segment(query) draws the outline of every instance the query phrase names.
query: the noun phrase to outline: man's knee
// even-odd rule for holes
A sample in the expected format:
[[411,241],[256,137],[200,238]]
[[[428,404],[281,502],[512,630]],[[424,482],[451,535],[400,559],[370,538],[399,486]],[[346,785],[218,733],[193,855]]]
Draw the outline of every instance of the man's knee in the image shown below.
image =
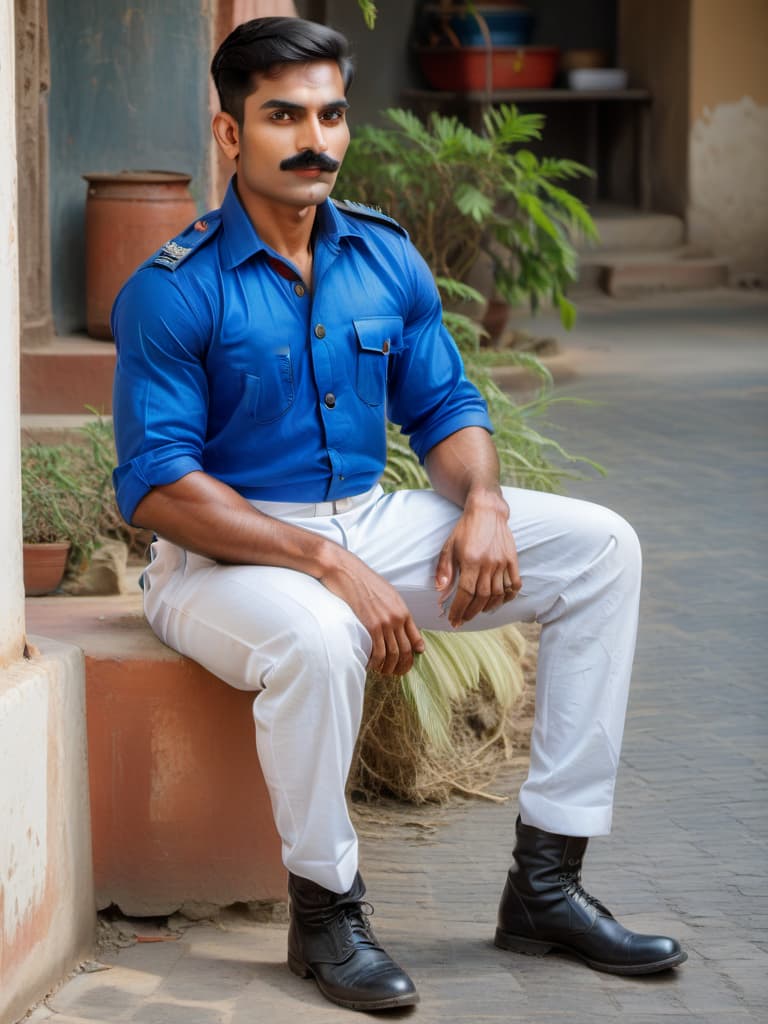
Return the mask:
[[370,652],[370,637],[350,608],[339,600],[330,603],[323,602],[311,609],[303,609],[301,613],[291,617],[279,635],[273,638],[272,666],[263,683],[268,688],[278,678],[284,678],[288,681],[310,674],[315,681],[313,685],[320,687],[326,679],[331,680],[357,674],[363,677]]
[[575,583],[591,579],[600,585],[609,584],[619,579],[630,589],[639,583],[642,566],[641,546],[634,528],[619,514],[604,506],[579,500],[556,505],[556,514],[549,524],[548,531],[555,543],[552,553],[553,563],[561,566],[563,579]]
[[631,524],[616,512],[600,507],[603,515],[603,528],[607,536],[611,538],[616,547],[616,554],[625,574],[639,579],[642,569],[642,553],[641,546],[637,533]]
[[[289,722],[289,732],[294,736],[297,723],[312,724],[312,729],[330,729],[332,735],[356,735],[362,710],[370,645],[368,634],[351,611],[344,605],[334,614],[316,609],[297,615],[274,642],[268,654],[269,666],[263,674],[253,711],[258,735],[275,729],[277,721]],[[311,737],[305,737],[304,742],[312,744]]]
[[580,518],[576,532],[579,536],[577,542],[581,547],[585,566],[579,576],[602,577],[608,584],[620,581],[623,589],[632,591],[639,586],[642,570],[642,554],[640,542],[636,532],[629,522],[613,510],[597,505],[589,504],[585,515]]

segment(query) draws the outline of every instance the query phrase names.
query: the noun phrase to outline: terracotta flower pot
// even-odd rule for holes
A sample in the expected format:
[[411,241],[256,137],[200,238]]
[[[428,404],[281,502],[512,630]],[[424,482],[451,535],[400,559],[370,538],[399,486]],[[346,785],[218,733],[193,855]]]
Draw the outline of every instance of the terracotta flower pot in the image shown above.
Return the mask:
[[24,543],[23,548],[23,575],[26,596],[39,596],[51,593],[57,589],[63,578],[70,549],[70,543],[48,543],[30,544]]
[[190,175],[171,172],[148,171],[124,171],[114,174],[83,174],[88,183],[86,206],[86,278],[87,332],[94,338],[111,339],[110,316],[114,300],[122,285],[138,266],[154,252],[193,222],[197,216],[196,206],[189,190]]

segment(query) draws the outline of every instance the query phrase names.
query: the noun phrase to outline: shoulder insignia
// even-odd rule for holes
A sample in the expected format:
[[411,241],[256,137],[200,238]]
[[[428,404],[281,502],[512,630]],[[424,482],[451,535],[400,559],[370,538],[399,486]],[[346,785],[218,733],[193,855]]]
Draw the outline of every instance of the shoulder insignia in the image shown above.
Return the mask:
[[156,265],[161,265],[172,269],[192,251],[192,247],[183,246],[174,241],[168,241],[161,249],[152,262]]
[[348,200],[339,200],[333,199],[334,206],[341,212],[357,217],[380,223],[392,228],[407,238],[407,232],[405,228],[392,218],[382,212],[380,208],[368,206],[360,203]]
[[197,220],[173,239],[165,243],[148,261],[149,265],[163,267],[173,272],[194,253],[216,235],[221,223],[221,217],[219,211],[214,211]]

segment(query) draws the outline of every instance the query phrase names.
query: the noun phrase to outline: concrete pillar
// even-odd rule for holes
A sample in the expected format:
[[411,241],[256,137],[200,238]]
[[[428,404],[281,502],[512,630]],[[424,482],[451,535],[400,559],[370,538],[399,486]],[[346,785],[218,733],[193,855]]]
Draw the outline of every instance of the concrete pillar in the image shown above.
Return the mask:
[[0,151],[0,305],[3,314],[0,323],[0,478],[3,482],[4,494],[0,506],[0,548],[3,562],[0,574],[0,669],[22,656],[24,639],[24,603],[21,554],[20,463],[19,306],[18,274],[16,140],[15,124],[14,39],[14,21],[12,0],[0,0],[0,137],[3,141]]
[[18,182],[21,339],[25,348],[49,342],[54,333],[51,308],[51,271],[50,248],[47,100],[50,82],[46,0],[15,0],[16,73],[16,114],[19,178]]
[[20,327],[14,60],[14,17],[12,0],[0,0],[0,195],[0,473],[4,493],[0,508],[0,765],[6,766],[0,773],[0,1024],[12,1024],[92,950],[95,926],[86,750],[84,661],[82,651],[70,645],[38,641],[24,658],[24,607],[20,503]]

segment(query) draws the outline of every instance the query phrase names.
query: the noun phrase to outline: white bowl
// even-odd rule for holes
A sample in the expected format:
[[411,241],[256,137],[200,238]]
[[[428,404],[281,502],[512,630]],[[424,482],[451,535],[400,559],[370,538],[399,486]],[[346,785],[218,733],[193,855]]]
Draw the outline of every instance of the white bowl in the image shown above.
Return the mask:
[[619,68],[580,68],[568,71],[568,83],[570,88],[574,90],[592,90],[601,91],[624,90],[627,86],[628,76],[626,70]]

